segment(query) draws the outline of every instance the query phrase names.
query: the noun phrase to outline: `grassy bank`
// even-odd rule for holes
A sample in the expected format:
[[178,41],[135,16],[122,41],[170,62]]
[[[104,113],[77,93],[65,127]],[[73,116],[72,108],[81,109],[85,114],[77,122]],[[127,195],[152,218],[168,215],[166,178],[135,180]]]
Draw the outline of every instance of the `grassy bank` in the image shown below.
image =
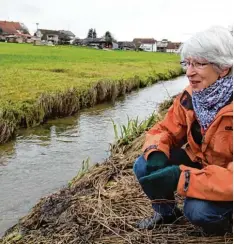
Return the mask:
[[[96,244],[134,244],[143,243],[147,244],[152,243],[168,244],[183,243],[232,243],[232,235],[228,234],[224,236],[212,237],[205,237],[202,232],[189,223],[184,219],[180,219],[177,223],[170,225],[163,225],[153,230],[140,230],[135,228],[136,221],[153,214],[150,202],[143,193],[133,174],[132,167],[134,160],[140,155],[144,139],[144,133],[140,130],[149,128],[158,120],[162,118],[166,109],[172,101],[164,103],[161,107],[161,114],[156,116],[152,115],[145,121],[139,124],[134,120],[130,120],[125,134],[117,133],[117,142],[115,146],[112,146],[112,152],[111,157],[102,164],[98,164],[87,170],[84,161],[84,168],[66,187],[59,191],[44,198],[34,207],[30,213],[19,221],[19,223],[10,229],[2,241],[3,244],[32,244],[37,243],[44,244],[73,243]],[[176,197],[181,207],[183,203],[182,199]]]
[[113,100],[117,97],[129,92],[134,89],[140,88],[154,83],[160,80],[167,80],[183,73],[179,65],[179,57],[173,54],[136,52],[112,51],[95,50],[85,48],[56,46],[58,47],[34,46],[26,44],[16,44],[0,43],[0,109],[0,143],[6,142],[14,135],[17,128],[35,126],[50,118],[66,116],[70,115],[85,107],[89,107],[107,100]]

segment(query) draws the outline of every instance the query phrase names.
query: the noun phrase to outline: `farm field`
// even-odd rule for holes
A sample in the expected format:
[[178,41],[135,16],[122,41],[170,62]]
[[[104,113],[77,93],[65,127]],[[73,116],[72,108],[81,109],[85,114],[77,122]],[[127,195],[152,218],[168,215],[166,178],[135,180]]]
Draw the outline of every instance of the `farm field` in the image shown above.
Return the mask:
[[1,103],[6,99],[16,102],[36,99],[41,93],[46,92],[62,91],[72,87],[86,88],[95,82],[102,79],[108,79],[115,80],[131,78],[137,76],[143,79],[154,73],[164,73],[169,69],[173,70],[179,68],[179,57],[172,54],[122,51],[110,51],[96,50],[79,47],[58,46],[54,47],[42,46],[34,46],[27,44],[16,44],[0,43],[0,65],[1,83],[0,98]]
[[22,127],[31,127],[43,122],[46,118],[57,117],[62,117],[73,114],[83,107],[88,107],[105,100],[109,100],[137,88],[147,86],[160,80],[169,79],[177,76],[182,73],[179,63],[179,56],[174,54],[160,53],[152,53],[128,51],[108,51],[91,49],[82,47],[68,46],[35,46],[27,44],[22,44],[0,43],[0,107],[1,111],[0,118],[0,128],[2,129],[0,135],[0,143],[9,140],[17,128]]

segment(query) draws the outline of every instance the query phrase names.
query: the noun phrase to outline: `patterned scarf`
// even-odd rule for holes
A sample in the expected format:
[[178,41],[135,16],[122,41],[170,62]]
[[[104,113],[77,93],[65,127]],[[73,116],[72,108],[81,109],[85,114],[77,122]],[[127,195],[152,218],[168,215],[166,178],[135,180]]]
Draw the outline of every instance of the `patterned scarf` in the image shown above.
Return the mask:
[[206,131],[210,124],[214,119],[216,115],[222,107],[224,107],[230,99],[233,93],[233,78],[232,76],[228,76],[219,79],[213,84],[206,88],[200,91],[193,91],[192,96],[192,101],[194,110],[196,114],[198,120],[204,130]]

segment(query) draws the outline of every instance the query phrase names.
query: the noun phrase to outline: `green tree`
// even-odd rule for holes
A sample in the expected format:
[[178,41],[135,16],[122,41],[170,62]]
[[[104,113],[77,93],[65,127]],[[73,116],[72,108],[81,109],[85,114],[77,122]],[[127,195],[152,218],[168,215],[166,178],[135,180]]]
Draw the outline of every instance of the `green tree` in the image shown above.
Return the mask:
[[3,31],[0,27],[0,34],[4,33],[3,32]]
[[26,29],[25,29],[21,32],[24,34],[29,34],[29,31]]
[[116,41],[110,31],[106,31],[105,36],[104,34],[104,39],[105,37],[106,42],[111,43],[114,41]]
[[30,30],[26,27],[27,26],[22,23],[20,23],[21,28],[21,32],[24,34],[30,34],[29,31]]
[[93,35],[92,36],[93,38],[97,38],[97,36],[96,29],[93,30]]
[[93,29],[91,29],[93,28],[89,29],[87,36],[87,38],[93,38]]

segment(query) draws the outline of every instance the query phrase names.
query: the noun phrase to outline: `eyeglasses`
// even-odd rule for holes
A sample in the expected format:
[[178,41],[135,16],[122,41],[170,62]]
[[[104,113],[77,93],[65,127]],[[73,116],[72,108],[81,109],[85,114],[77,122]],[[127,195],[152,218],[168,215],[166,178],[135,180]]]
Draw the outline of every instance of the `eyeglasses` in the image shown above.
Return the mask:
[[184,70],[188,69],[188,68],[191,64],[193,68],[196,69],[205,69],[203,68],[209,64],[213,64],[214,63],[207,62],[205,63],[197,62],[181,61],[180,63],[183,69],[186,69]]

